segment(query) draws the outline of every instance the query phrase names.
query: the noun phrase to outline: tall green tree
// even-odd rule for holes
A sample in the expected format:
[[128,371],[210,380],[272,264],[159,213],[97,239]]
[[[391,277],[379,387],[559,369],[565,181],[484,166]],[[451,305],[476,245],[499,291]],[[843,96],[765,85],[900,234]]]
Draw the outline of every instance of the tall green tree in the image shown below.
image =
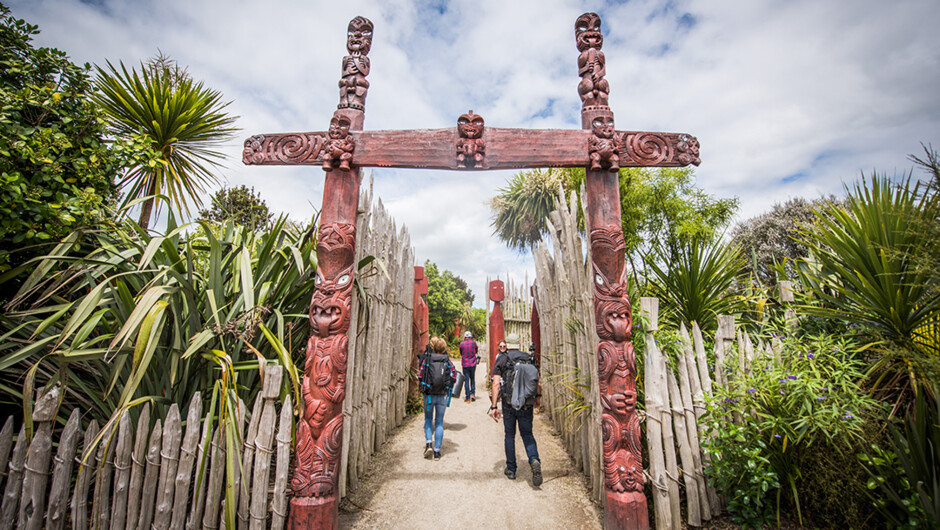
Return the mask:
[[104,207],[115,195],[114,177],[122,163],[119,153],[109,148],[105,139],[106,133],[97,108],[87,96],[92,91],[87,64],[84,68],[71,63],[64,52],[50,48],[35,48],[31,40],[39,32],[38,27],[13,17],[9,9],[0,3],[0,274],[37,255],[75,229],[95,225],[105,218]]
[[236,223],[254,230],[262,229],[270,223],[273,216],[266,203],[254,189],[243,185],[233,188],[223,187],[212,196],[210,208],[200,210],[198,220],[205,220],[220,223],[231,219]]
[[782,266],[787,277],[780,280],[796,279],[796,260],[806,258],[809,254],[808,248],[799,238],[799,229],[814,223],[818,212],[838,202],[834,195],[811,201],[798,197],[774,205],[770,211],[736,223],[731,232],[731,238],[742,250],[746,259],[742,270],[765,284],[773,286],[776,282],[776,266]]
[[[622,168],[619,173],[621,206],[627,258],[635,270],[643,265],[642,257],[656,247],[662,247],[665,261],[677,260],[684,248],[691,244],[708,243],[718,238],[730,222],[738,206],[737,198],[719,199],[706,193],[694,185],[694,170],[690,168]],[[525,170],[513,176],[506,188],[501,188],[492,201],[494,233],[511,247],[523,251],[541,239],[547,232],[546,218],[555,207],[559,190],[580,192],[585,173],[583,169]]]
[[440,270],[436,264],[427,259],[425,263],[425,274],[428,280],[428,292],[427,299],[429,314],[429,330],[431,335],[437,335],[446,338],[453,336],[456,320],[460,318],[462,322],[468,318],[468,309],[473,299],[465,281],[448,270]]
[[108,61],[106,69],[98,66],[96,82],[99,90],[94,99],[103,108],[111,133],[120,139],[144,137],[150,141],[150,148],[158,154],[157,159],[131,166],[124,174],[119,183],[125,193],[122,206],[142,198],[139,224],[146,230],[156,209],[164,202],[177,217],[190,217],[191,205],[201,206],[200,195],[208,186],[219,182],[213,170],[220,166],[223,155],[216,149],[225,141],[233,137],[235,117],[224,112],[229,103],[222,101],[221,93],[198,82],[172,61],[161,55],[147,64],[141,64],[140,73],[135,69],[128,70],[122,62],[117,68]]

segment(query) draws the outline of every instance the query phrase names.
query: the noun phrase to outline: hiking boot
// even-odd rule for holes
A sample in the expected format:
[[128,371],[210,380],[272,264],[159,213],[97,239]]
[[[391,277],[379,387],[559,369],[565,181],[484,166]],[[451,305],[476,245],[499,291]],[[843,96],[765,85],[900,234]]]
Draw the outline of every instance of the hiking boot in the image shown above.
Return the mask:
[[436,462],[436,460],[440,460],[441,456],[441,455],[440,451],[433,451],[433,458]]
[[515,471],[513,471],[507,468],[508,469],[505,469],[504,473],[508,479],[513,480],[517,477]]
[[532,472],[532,480],[533,486],[539,486],[542,484],[543,480],[541,465],[539,460],[535,459],[530,463]]
[[464,401],[467,403],[470,403],[471,401],[471,399],[470,398],[466,398]]
[[426,458],[430,458],[432,454],[433,450],[433,448],[432,443],[428,442],[427,441],[426,446],[424,452],[424,457]]
[[476,399],[474,395],[471,395],[470,400],[471,402],[475,402]]

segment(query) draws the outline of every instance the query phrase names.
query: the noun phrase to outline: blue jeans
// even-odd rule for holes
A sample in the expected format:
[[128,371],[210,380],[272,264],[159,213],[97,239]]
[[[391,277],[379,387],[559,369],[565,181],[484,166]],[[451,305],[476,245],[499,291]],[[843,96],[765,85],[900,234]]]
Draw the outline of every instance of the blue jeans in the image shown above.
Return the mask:
[[472,396],[475,396],[475,370],[476,366],[472,366],[466,367],[466,365],[463,369],[463,373],[465,377],[464,386],[465,384],[465,398],[468,399]]
[[517,468],[515,453],[515,436],[517,423],[529,462],[539,459],[536,441],[532,431],[533,427],[533,407],[525,407],[518,411],[504,401],[501,408],[504,422],[505,438],[506,468],[511,471],[515,472]]
[[[443,419],[447,407],[448,395],[429,395],[424,397],[425,427],[426,442],[432,441],[432,429],[434,440],[434,450],[439,452],[442,444],[443,434]],[[433,421],[433,430],[432,427],[432,419]]]

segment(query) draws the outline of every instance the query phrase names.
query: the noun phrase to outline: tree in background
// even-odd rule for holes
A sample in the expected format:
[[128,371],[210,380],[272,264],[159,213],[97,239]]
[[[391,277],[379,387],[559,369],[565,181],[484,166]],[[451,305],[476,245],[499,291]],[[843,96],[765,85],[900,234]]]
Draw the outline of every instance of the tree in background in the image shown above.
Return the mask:
[[38,27],[12,17],[8,8],[0,3],[0,274],[49,249],[42,244],[55,243],[77,228],[96,225],[105,218],[104,207],[115,194],[114,178],[122,162],[118,152],[108,148],[98,109],[86,96],[92,90],[86,68],[71,63],[64,52],[49,48],[34,48],[30,41],[39,32]]
[[816,220],[817,212],[840,202],[833,196],[810,201],[799,197],[790,199],[782,204],[776,203],[770,211],[737,223],[731,231],[731,239],[741,248],[747,261],[743,264],[745,274],[750,274],[766,285],[774,285],[778,279],[775,270],[775,265],[782,266],[786,276],[783,280],[793,280],[797,277],[795,261],[807,257],[809,253],[807,246],[798,238],[799,228],[809,226]]
[[[737,198],[717,199],[694,185],[694,169],[688,168],[621,168],[619,173],[622,216],[627,258],[635,271],[644,265],[643,260],[656,245],[662,247],[664,259],[668,262],[679,258],[682,251],[690,245],[708,243],[718,238],[730,222],[738,206]],[[573,190],[579,193],[584,177],[584,169],[525,170],[513,176],[508,186],[499,190],[499,194],[492,199],[494,233],[512,248],[523,251],[540,240],[547,232],[546,218],[555,207],[560,187],[567,193]]]
[[273,216],[265,202],[254,189],[242,185],[234,188],[223,187],[212,196],[212,203],[209,208],[200,210],[199,215],[199,220],[205,220],[219,223],[229,220],[253,230],[265,229],[270,223]]
[[219,167],[223,155],[215,149],[223,142],[233,137],[235,117],[223,112],[228,104],[221,101],[221,93],[193,80],[186,70],[181,68],[172,60],[160,54],[147,64],[141,64],[141,71],[127,69],[121,62],[118,69],[108,61],[106,68],[97,67],[97,83],[99,90],[94,99],[102,107],[108,122],[110,132],[121,140],[144,138],[150,142],[150,148],[158,154],[157,158],[129,167],[118,184],[125,191],[122,206],[143,198],[139,220],[140,227],[148,228],[156,208],[165,201],[169,210],[179,217],[190,216],[190,204],[201,205],[199,196],[207,186],[219,182],[212,170]]
[[448,338],[453,336],[455,327],[455,320],[467,317],[467,308],[471,305],[474,298],[465,281],[448,270],[440,271],[437,265],[427,260],[425,264],[425,274],[428,280],[428,292],[427,299],[429,314],[429,328],[430,334]]

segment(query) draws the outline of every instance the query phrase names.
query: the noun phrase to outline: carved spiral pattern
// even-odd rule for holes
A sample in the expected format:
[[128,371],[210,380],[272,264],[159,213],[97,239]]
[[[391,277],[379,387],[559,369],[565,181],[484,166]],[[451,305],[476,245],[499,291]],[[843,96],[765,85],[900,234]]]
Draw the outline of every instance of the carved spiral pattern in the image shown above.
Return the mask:
[[668,159],[670,152],[669,145],[664,137],[655,133],[640,133],[628,135],[625,144],[624,142],[628,157],[645,165],[656,165]]
[[299,163],[316,158],[320,151],[324,140],[322,136],[311,134],[290,134],[280,136],[276,138],[272,147],[273,153],[278,160],[284,163]]

